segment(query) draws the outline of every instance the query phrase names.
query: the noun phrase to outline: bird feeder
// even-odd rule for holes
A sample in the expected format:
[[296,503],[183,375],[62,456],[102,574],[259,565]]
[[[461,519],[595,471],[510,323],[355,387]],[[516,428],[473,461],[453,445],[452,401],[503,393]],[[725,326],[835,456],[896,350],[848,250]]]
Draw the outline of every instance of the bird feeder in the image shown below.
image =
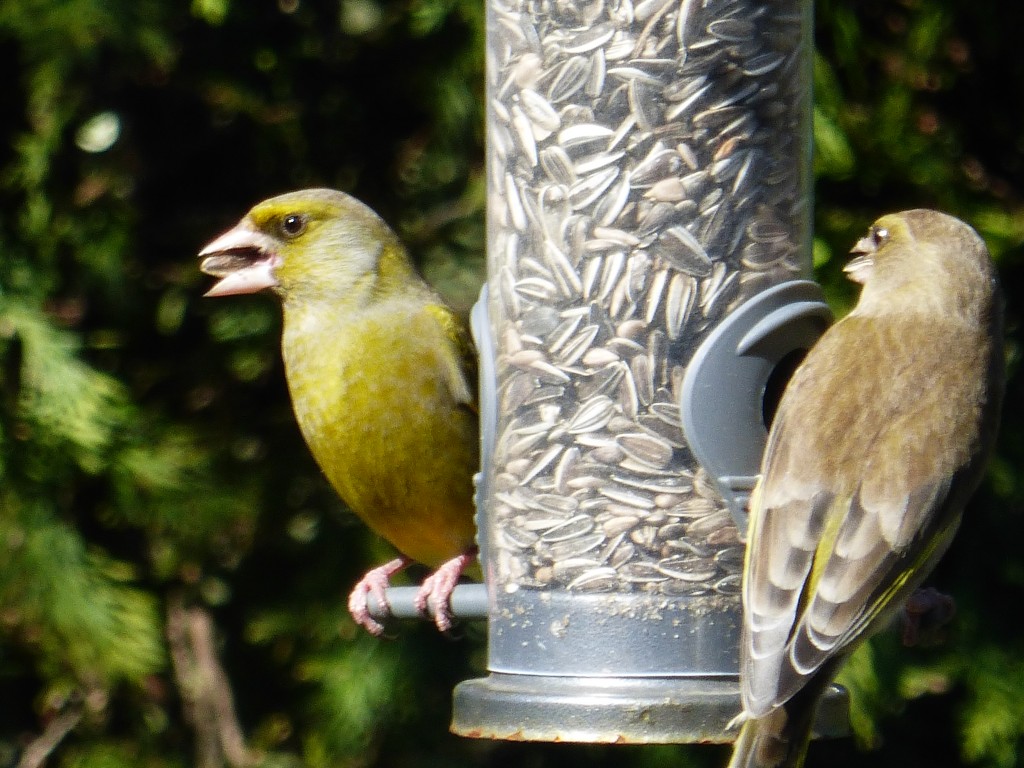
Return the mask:
[[[741,710],[737,684],[744,515],[771,416],[770,395],[790,359],[820,336],[831,317],[815,283],[810,282],[811,4],[808,0],[487,0],[488,285],[473,316],[482,369],[483,471],[478,484],[478,520],[487,594],[489,676],[456,687],[452,731],[465,736],[534,740],[643,743],[730,740],[724,725]],[[832,693],[821,706],[819,732],[841,732],[845,723],[842,698]]]

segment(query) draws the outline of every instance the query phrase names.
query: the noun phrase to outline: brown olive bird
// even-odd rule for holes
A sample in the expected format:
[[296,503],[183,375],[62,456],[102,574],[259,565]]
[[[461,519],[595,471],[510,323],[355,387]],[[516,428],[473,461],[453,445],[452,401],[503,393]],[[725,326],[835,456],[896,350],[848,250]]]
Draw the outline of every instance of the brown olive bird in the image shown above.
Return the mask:
[[855,257],[845,269],[852,280],[864,285],[856,307],[822,336],[796,371],[783,396],[770,431],[759,481],[752,496],[743,584],[744,624],[740,651],[741,729],[730,768],[792,768],[803,764],[817,700],[849,653],[900,608],[945,551],[957,530],[963,508],[979,482],[996,434],[1003,385],[1001,311],[993,264],[982,240],[969,226],[950,216],[930,210],[912,210],[881,217],[853,250]]

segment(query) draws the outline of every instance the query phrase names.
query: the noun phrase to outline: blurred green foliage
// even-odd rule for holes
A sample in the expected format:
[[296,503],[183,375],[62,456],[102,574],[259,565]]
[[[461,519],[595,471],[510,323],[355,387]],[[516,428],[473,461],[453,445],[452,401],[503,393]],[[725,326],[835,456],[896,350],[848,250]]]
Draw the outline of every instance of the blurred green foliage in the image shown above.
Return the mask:
[[[0,64],[5,74],[0,150],[0,765],[29,765],[40,754],[64,768],[216,766],[380,766],[719,765],[725,748],[540,745],[464,741],[446,734],[451,687],[484,669],[482,631],[471,626],[459,643],[438,637],[429,627],[404,626],[398,641],[382,643],[356,631],[342,608],[345,588],[383,552],[326,487],[293,425],[277,352],[278,309],[266,296],[207,305],[193,253],[259,198],[313,184],[346,188],[397,226],[432,281],[465,310],[483,278],[483,3],[470,0],[192,0],[7,0],[0,4]],[[987,0],[818,0],[815,72],[816,267],[839,309],[853,297],[840,272],[845,250],[879,213],[909,207],[940,207],[970,220],[989,242],[1008,286],[1008,406],[997,458],[953,548],[932,581],[958,598],[959,615],[942,645],[907,650],[885,634],[856,656],[843,675],[853,691],[858,747],[848,740],[813,745],[810,765],[1024,765],[1024,637],[1016,613],[1024,585],[1024,510],[1020,283],[1024,234],[1024,60],[1016,37],[1024,26],[1024,6]],[[216,708],[225,689],[233,693],[233,712]]]

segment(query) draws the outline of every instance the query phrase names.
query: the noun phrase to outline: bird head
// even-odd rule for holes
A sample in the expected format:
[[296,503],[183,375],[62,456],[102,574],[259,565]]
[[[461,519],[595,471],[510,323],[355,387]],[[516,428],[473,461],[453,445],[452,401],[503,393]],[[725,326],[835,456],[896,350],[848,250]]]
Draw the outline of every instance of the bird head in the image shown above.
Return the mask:
[[867,235],[856,243],[851,252],[855,257],[843,268],[850,279],[863,285],[859,306],[861,312],[920,310],[965,312],[987,307],[986,296],[992,292],[995,278],[992,262],[984,243],[972,227],[952,216],[934,210],[916,209],[882,216],[872,225]]
[[379,274],[382,257],[389,255],[399,262],[406,262],[405,252],[394,234],[372,210],[349,195],[331,189],[308,189],[278,196],[255,205],[236,226],[219,236],[200,251],[200,270],[219,279],[205,295],[220,296],[251,293],[270,288],[285,300],[331,300],[341,295],[350,295],[362,284],[371,284]]
[[866,283],[872,274],[875,256],[890,238],[890,233],[887,227],[879,220],[872,225],[867,235],[859,240],[849,252],[854,256],[843,268],[849,279],[860,284]]

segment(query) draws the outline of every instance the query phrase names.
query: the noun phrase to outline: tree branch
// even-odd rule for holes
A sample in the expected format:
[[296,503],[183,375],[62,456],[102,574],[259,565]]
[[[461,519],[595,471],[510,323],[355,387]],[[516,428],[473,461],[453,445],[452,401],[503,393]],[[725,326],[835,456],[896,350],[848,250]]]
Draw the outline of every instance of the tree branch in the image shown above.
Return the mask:
[[41,768],[49,756],[66,736],[80,721],[83,715],[83,708],[79,702],[68,706],[65,710],[49,721],[41,734],[27,745],[16,768]]
[[200,607],[186,608],[179,595],[169,602],[166,629],[175,676],[182,694],[184,714],[196,733],[196,759],[198,768],[221,768],[225,763],[232,768],[246,768],[257,763],[257,755],[247,746],[234,706],[230,683],[216,653],[214,623],[208,612]]

